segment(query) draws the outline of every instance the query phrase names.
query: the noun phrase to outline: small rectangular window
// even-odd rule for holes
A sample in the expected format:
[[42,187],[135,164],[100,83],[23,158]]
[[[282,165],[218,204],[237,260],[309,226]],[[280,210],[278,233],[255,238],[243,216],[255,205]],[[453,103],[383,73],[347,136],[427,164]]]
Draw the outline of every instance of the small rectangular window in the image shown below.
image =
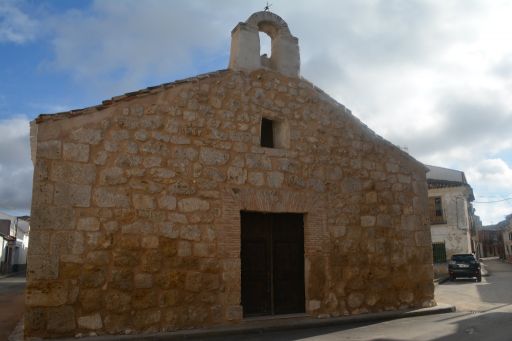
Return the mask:
[[438,243],[434,243],[432,244],[433,252],[433,262],[436,263],[442,263],[446,262],[446,251],[445,244],[444,242],[440,242]]
[[441,197],[429,197],[429,212],[430,224],[446,224],[445,216],[444,215],[442,201]]
[[436,197],[434,201],[435,205],[435,215],[438,217],[442,217],[443,215],[442,204],[441,199],[440,197]]
[[272,148],[274,148],[274,121],[271,120],[266,118],[262,118],[261,125],[261,139],[260,139],[262,148],[263,147]]
[[260,144],[263,147],[270,148],[285,149],[290,148],[290,128],[287,120],[276,120],[262,117],[261,121]]

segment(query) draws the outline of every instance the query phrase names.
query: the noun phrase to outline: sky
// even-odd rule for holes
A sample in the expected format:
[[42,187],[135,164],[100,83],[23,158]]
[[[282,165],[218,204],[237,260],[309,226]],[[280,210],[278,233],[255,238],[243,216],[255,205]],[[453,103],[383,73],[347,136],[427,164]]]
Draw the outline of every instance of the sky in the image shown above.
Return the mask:
[[[464,171],[475,195],[474,207],[485,225],[497,223],[512,212],[512,43],[511,1],[489,0],[273,0],[270,8],[287,22],[293,35],[299,38],[301,57],[301,74],[348,108],[375,132],[402,148],[423,163]],[[61,0],[0,0],[0,182],[0,211],[16,215],[29,213],[33,167],[30,159],[29,122],[42,113],[52,113],[99,104],[102,100],[131,91],[228,67],[230,33],[237,23],[245,20],[254,12],[263,10],[266,1],[244,0],[96,0],[67,1]],[[268,38],[264,38],[262,48],[268,50]]]

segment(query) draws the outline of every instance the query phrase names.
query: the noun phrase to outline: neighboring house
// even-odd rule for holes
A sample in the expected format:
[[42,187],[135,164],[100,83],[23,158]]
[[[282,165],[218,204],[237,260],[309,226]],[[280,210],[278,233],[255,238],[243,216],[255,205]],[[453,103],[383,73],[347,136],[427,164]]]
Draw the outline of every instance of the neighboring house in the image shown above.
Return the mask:
[[502,236],[504,252],[505,258],[507,261],[512,263],[512,213],[511,215],[507,215],[505,221],[502,231]]
[[429,210],[429,218],[430,222],[434,264],[438,264],[435,268],[436,272],[443,273],[447,271],[446,266],[446,262],[453,254],[462,253],[470,253],[474,252],[471,236],[474,232],[476,221],[473,208],[471,203],[474,199],[473,192],[465,177],[464,172],[440,167],[427,165],[429,170],[427,175]]
[[505,258],[505,252],[503,236],[503,232],[505,228],[505,222],[502,222],[495,225],[483,226],[478,230],[478,253],[479,257],[494,257]]
[[15,237],[15,229],[14,225],[10,219],[4,219],[7,218],[2,216],[4,215],[0,215],[1,219],[0,220],[0,234],[1,238],[0,240],[1,244],[0,255],[0,274],[4,274],[10,272],[12,267],[14,248],[16,238]]
[[[269,12],[257,12],[233,29],[229,69],[157,86],[113,98],[99,106],[51,115],[41,115],[31,124],[35,168],[32,204],[32,232],[29,256],[24,329],[27,336],[50,337],[94,333],[124,334],[128,330],[139,333],[208,327],[240,323],[251,317],[306,313],[315,319],[434,305],[431,242],[424,165],[374,133],[345,108],[309,82],[300,77],[299,43],[281,17]],[[260,56],[259,31],[267,33],[272,38],[272,57]]]
[[483,226],[478,229],[478,242],[477,251],[480,257],[497,257],[511,261],[512,249],[512,215],[508,215],[504,220],[494,225]]
[[17,224],[18,222],[17,231],[16,242],[16,246],[13,265],[14,265],[14,271],[22,271],[26,270],[27,264],[28,249],[29,245],[30,225],[30,216],[24,216],[18,217]]
[[3,274],[24,270],[26,266],[27,252],[29,236],[29,222],[20,217],[16,217],[0,212],[0,240],[1,244],[0,255],[0,273]]
[[480,246],[480,235],[479,231],[482,230],[482,222],[479,216],[475,215],[474,216],[474,222],[470,228],[471,242],[472,251],[473,251],[477,258],[481,258],[482,254]]

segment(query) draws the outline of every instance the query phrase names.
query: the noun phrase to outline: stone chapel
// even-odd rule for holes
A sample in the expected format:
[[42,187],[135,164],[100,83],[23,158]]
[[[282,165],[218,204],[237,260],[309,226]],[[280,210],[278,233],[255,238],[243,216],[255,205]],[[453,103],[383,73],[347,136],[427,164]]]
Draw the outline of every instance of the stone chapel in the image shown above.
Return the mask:
[[[31,140],[34,165],[31,242],[29,250],[25,322],[26,337],[61,337],[92,333],[97,335],[170,331],[244,323],[255,317],[294,314],[323,318],[429,306],[433,305],[432,249],[428,218],[426,167],[372,131],[345,108],[301,76],[298,39],[292,35],[285,20],[267,11],[255,13],[233,28],[229,68],[117,96],[94,107],[49,115],[41,115],[31,123]],[[271,37],[271,56],[260,56],[259,31]]]

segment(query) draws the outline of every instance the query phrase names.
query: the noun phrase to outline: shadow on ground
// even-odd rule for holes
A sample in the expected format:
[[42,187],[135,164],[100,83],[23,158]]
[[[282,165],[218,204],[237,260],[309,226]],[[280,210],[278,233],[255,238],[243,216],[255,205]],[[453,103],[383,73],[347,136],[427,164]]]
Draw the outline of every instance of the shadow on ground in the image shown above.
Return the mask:
[[252,341],[259,341],[263,340],[268,341],[294,341],[323,336],[334,333],[373,325],[374,324],[382,323],[384,321],[379,321],[377,322],[363,322],[355,324],[312,328],[297,328],[289,330],[275,331],[263,331],[251,333],[217,336],[219,337],[200,338],[197,340],[220,341],[233,341],[237,340]]
[[0,279],[0,341],[6,341],[11,332],[12,332],[23,315],[24,309],[24,293],[26,282],[24,273],[19,273],[9,277],[4,277]]
[[466,340],[476,340],[495,341],[511,340],[512,338],[512,313],[506,312],[491,312],[481,315],[477,314],[473,317],[458,321],[452,323],[457,325],[457,331],[454,333],[444,337],[434,339],[431,341],[443,341]]
[[[453,330],[448,325],[456,325],[455,330],[448,335],[440,337],[434,337],[428,340],[437,341],[479,340],[496,341],[511,340],[512,330],[512,313],[506,312],[490,312],[486,314],[476,314],[471,317],[467,317],[471,314],[452,316],[444,319],[448,329]],[[231,341],[237,340],[252,341],[260,340],[271,341],[275,341],[280,340],[284,341],[313,340],[317,338],[320,340],[336,340],[383,341],[404,341],[408,338],[384,337],[377,336],[368,338],[364,337],[352,337],[346,338],[345,335],[336,333],[373,325],[383,321],[372,323],[363,323],[346,326],[336,326],[308,329],[285,330],[276,332],[263,332],[249,334],[225,336],[201,339],[211,341],[213,340],[218,341],[222,340]]]

